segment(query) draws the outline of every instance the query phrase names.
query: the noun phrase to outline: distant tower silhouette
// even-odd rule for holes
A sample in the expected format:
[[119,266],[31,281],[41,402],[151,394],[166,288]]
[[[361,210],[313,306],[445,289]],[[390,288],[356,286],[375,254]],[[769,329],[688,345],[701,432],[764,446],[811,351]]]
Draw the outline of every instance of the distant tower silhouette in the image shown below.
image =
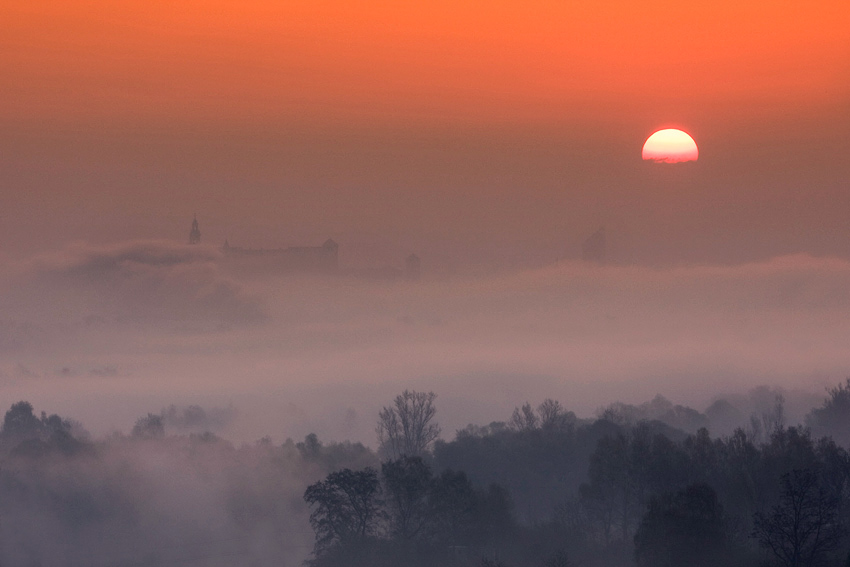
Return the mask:
[[410,254],[405,261],[405,278],[409,280],[419,280],[421,275],[421,262],[419,257],[415,254]]
[[604,263],[606,254],[606,241],[604,228],[600,228],[583,242],[582,247],[582,259],[587,262]]
[[196,216],[193,219],[192,225],[189,236],[189,244],[194,245],[200,243],[201,234],[199,229],[198,222]]

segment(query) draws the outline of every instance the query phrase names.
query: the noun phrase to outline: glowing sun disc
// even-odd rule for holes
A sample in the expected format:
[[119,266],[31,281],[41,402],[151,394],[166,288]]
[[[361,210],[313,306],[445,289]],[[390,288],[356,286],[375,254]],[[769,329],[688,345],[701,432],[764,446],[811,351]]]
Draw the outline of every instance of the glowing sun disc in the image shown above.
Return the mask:
[[698,160],[698,148],[693,138],[682,130],[674,129],[662,129],[652,134],[646,141],[642,150],[642,159],[663,163],[675,163]]

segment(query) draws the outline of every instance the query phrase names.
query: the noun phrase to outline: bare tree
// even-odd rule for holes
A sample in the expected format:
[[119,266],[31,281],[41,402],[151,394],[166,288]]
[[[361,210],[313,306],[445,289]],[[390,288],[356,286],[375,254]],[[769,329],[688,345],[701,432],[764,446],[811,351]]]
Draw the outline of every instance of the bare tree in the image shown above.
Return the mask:
[[537,412],[540,422],[540,427],[544,430],[565,431],[571,427],[576,420],[575,414],[571,412],[566,411],[562,405],[557,401],[548,397],[537,407]]
[[535,413],[530,403],[526,402],[521,408],[515,408],[508,425],[513,431],[531,431],[537,429],[539,426],[540,421],[538,417]]
[[839,521],[837,499],[827,494],[815,473],[809,470],[795,470],[791,473],[782,476],[783,491],[780,501],[769,516],[757,512],[754,518],[754,530],[752,536],[758,539],[760,545],[770,550],[781,565],[788,567],[800,567],[818,565],[827,554],[835,549],[840,542],[842,531]]
[[845,384],[840,384],[836,387],[827,389],[828,397],[821,407],[813,409],[806,417],[806,425],[810,427],[814,437],[831,436],[841,445],[845,446],[850,445],[850,378],[847,379]]
[[763,424],[763,429],[767,437],[784,428],[786,424],[784,404],[785,406],[785,400],[783,395],[777,394],[772,408],[768,411],[762,413],[761,419]]
[[422,536],[429,521],[429,497],[432,491],[434,480],[430,469],[420,457],[404,457],[397,460],[383,462],[381,474],[385,488],[387,508],[388,508],[391,534],[403,540],[411,540]]
[[138,419],[132,430],[132,435],[134,438],[147,439],[160,439],[165,436],[165,432],[162,417],[159,415],[148,413],[148,415]]
[[552,426],[557,423],[565,412],[559,401],[549,398],[547,398],[538,406],[537,411],[542,427]]
[[439,437],[441,430],[437,423],[432,423],[436,413],[434,402],[436,394],[432,392],[405,391],[396,397],[392,406],[386,406],[381,410],[376,430],[381,452],[391,459],[397,459],[405,456],[412,457],[421,456],[427,452],[433,442]]

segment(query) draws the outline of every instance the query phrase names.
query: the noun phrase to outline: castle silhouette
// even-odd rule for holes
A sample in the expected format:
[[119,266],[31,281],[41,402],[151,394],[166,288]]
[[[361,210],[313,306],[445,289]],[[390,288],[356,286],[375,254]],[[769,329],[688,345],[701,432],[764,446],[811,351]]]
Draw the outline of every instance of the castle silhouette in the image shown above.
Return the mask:
[[[330,273],[338,271],[338,254],[339,246],[334,240],[328,239],[320,246],[303,246],[269,249],[260,249],[236,247],[231,246],[226,238],[221,250],[225,259],[230,262],[245,268],[253,268],[272,269],[276,271],[321,272]],[[189,236],[189,245],[199,245],[201,235],[196,216],[192,223]]]
[[296,271],[338,272],[338,245],[333,239],[328,239],[320,246],[301,246],[271,249],[255,249],[230,246],[227,239],[221,249],[225,257],[237,261],[249,262],[253,260],[259,260],[270,267],[276,267],[281,270]]

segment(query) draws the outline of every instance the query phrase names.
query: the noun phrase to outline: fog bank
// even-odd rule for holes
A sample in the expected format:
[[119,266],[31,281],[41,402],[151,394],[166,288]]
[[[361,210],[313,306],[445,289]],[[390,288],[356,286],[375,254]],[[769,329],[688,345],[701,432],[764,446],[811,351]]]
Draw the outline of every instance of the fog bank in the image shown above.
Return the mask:
[[83,420],[93,432],[128,431],[137,416],[175,404],[238,408],[226,429],[231,438],[250,440],[269,434],[277,441],[316,432],[324,438],[373,441],[376,410],[404,388],[438,391],[444,432],[504,418],[519,402],[553,397],[584,418],[613,400],[640,404],[660,393],[674,402],[704,410],[720,393],[743,394],[762,383],[784,388],[790,399],[819,400],[825,388],[850,374],[845,338],[850,335],[850,261],[799,255],[734,266],[697,266],[657,269],[634,266],[599,266],[567,262],[533,270],[485,276],[429,277],[427,267],[421,281],[367,279],[356,276],[248,275],[228,268],[216,249],[137,240],[105,248],[79,245],[6,267],[0,279],[0,379],[7,404],[20,399]]

